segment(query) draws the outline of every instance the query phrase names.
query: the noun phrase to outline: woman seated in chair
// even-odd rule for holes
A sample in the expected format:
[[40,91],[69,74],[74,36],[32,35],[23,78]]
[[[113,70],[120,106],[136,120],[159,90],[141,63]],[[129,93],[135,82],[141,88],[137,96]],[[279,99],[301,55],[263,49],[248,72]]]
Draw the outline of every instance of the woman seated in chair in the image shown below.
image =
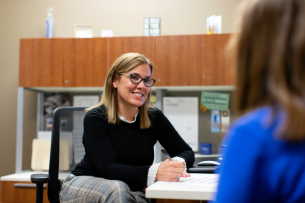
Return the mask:
[[[83,142],[86,153],[84,157],[67,178],[63,184],[60,196],[60,202],[150,202],[145,198],[144,189],[159,180],[164,181],[176,182],[182,177],[187,177],[191,176],[186,172],[186,166],[192,166],[194,162],[194,152],[181,137],[161,111],[155,108],[149,107],[151,88],[155,81],[151,76],[153,69],[153,63],[143,55],[136,53],[128,53],[119,57],[112,66],[106,78],[102,100],[99,104],[87,109],[87,113],[84,119],[84,127]],[[154,156],[154,146],[158,140],[162,145],[173,158],[173,161],[167,160],[161,163],[153,164]]]

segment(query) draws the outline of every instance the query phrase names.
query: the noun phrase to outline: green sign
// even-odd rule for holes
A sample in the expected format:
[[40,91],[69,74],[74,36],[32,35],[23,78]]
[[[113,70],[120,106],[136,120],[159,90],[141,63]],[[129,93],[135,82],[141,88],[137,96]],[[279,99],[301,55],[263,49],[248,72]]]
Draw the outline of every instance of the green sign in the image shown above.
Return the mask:
[[229,104],[230,93],[222,93],[208,92],[202,91],[201,98],[201,104],[205,106],[204,107],[211,110],[211,109],[216,110],[228,110]]

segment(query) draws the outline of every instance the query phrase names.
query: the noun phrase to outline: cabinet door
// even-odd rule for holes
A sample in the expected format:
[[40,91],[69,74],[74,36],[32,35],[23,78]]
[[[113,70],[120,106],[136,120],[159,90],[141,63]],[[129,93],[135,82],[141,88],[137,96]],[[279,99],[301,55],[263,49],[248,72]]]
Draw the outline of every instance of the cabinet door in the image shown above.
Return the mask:
[[133,52],[139,53],[144,55],[154,63],[154,37],[117,37],[113,38],[109,38],[109,62],[108,66],[109,70],[112,65],[117,58],[124,53]]
[[104,38],[87,38],[85,39],[65,39],[64,44],[64,63],[63,86],[68,87],[86,87],[103,86],[104,84],[107,73],[107,51],[108,39]]
[[[35,203],[36,201],[36,189],[35,184],[29,183],[31,182],[19,181],[18,182],[12,181],[1,181],[1,196],[0,201],[4,203],[16,203],[14,202],[23,203]],[[45,187],[43,190],[43,203],[49,203],[47,195],[47,190]],[[35,187],[23,187],[22,184],[30,185]]]
[[63,39],[21,39],[20,42],[19,79],[19,86],[24,87],[49,87],[62,86],[63,55]]
[[214,85],[229,85],[232,81],[229,72],[226,68],[225,57],[225,47],[230,35],[226,34],[224,35],[194,35],[172,36],[161,36],[156,38],[156,86],[191,86]]
[[156,37],[156,86],[177,86],[198,85],[202,85],[203,71],[203,60],[202,51],[203,53],[202,35],[185,35],[181,36],[164,36]]
[[232,59],[226,49],[226,47],[230,37],[230,34],[217,34],[213,35],[203,35],[202,37],[203,51],[202,49],[203,63],[202,67],[203,71],[202,85],[215,85],[213,86],[222,85],[220,86],[229,85],[234,85],[234,75],[232,63]]

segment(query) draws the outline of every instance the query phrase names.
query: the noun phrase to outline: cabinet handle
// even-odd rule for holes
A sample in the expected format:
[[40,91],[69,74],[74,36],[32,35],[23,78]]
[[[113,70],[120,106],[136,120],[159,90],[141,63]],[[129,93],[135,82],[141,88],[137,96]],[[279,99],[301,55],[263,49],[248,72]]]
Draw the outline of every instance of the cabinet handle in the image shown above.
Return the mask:
[[65,83],[68,83],[68,80],[65,80]]
[[[21,187],[32,188],[36,188],[36,184],[32,184],[20,183],[15,183],[14,186],[17,187]],[[44,183],[43,188],[46,188],[46,184],[45,185]]]

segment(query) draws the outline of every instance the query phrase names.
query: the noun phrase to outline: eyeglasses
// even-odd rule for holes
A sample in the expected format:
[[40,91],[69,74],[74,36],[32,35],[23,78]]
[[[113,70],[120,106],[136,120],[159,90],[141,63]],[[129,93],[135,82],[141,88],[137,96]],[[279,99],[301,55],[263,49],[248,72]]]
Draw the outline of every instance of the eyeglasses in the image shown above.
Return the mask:
[[154,85],[155,81],[154,79],[145,79],[140,76],[141,75],[135,74],[124,74],[122,75],[126,75],[130,77],[130,81],[135,84],[138,84],[143,80],[145,86],[148,87],[152,87]]

